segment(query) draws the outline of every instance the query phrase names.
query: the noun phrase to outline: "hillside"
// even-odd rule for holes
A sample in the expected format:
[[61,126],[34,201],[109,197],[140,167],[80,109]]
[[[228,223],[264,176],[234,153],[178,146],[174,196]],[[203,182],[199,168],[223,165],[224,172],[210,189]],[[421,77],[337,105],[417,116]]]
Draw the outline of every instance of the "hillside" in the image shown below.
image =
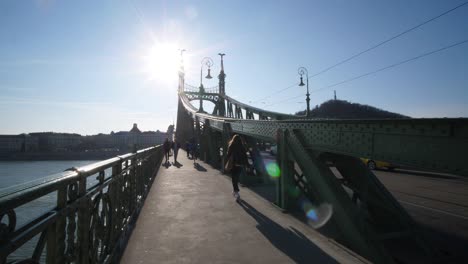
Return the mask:
[[[372,106],[355,103],[351,103],[347,101],[341,100],[330,100],[323,103],[319,106],[314,109],[311,109],[311,117],[318,118],[326,118],[349,119],[374,119],[397,118],[410,118],[410,117],[395,113],[383,110]],[[295,113],[295,115],[305,115],[306,110]]]

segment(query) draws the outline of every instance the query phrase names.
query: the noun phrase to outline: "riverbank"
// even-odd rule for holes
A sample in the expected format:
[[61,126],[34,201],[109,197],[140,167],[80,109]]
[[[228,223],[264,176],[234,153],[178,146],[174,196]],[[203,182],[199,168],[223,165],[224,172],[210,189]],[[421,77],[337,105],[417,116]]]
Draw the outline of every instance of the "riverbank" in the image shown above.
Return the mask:
[[38,152],[16,153],[4,153],[0,154],[0,161],[42,161],[65,160],[102,160],[110,158],[127,153],[123,151],[88,151],[86,152]]

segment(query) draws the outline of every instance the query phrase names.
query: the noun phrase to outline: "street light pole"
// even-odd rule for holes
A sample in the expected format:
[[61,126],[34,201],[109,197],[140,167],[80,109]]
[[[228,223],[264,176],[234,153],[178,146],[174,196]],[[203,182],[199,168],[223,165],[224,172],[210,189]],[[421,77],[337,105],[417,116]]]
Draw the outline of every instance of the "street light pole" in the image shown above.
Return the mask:
[[199,111],[201,112],[205,111],[203,109],[203,101],[201,97],[202,94],[205,93],[205,92],[202,81],[203,79],[203,67],[204,65],[208,67],[208,73],[206,77],[204,78],[211,79],[212,77],[210,74],[211,67],[213,64],[213,60],[209,57],[204,57],[201,62],[200,75],[200,85],[199,89],[200,97],[200,104]]
[[206,57],[201,61],[200,76],[200,86],[203,87],[202,79],[203,81],[202,74],[203,66],[207,66],[208,68],[208,73],[206,77],[204,78],[211,79],[212,77],[210,73],[211,69],[212,64],[213,66],[213,61],[210,57]]
[[307,106],[306,117],[310,117],[310,100],[309,87],[308,76],[308,72],[306,68],[305,67],[301,67],[299,68],[298,69],[298,73],[300,76],[300,82],[299,86],[304,86],[303,80],[303,76],[305,73],[306,77],[306,88],[307,86],[306,100]]

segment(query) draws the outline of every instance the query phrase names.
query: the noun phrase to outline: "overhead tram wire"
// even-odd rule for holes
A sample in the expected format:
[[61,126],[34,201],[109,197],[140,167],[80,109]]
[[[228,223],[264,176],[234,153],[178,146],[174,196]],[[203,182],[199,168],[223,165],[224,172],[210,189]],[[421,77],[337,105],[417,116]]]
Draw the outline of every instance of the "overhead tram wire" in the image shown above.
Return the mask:
[[[468,4],[468,1],[467,1],[459,5],[425,21],[404,31],[385,40],[360,52],[357,53],[341,61],[322,70],[312,75],[307,76],[311,78],[315,77],[321,74],[325,73],[334,68],[352,60],[362,55],[363,54],[375,49],[385,44],[406,34],[418,28],[435,20],[456,10],[457,9],[462,7]],[[298,84],[296,84],[277,91],[271,94],[254,102],[258,102],[268,98],[276,94],[280,93],[293,87]]]
[[[346,83],[360,79],[367,76],[381,72],[385,70],[399,66],[409,62],[414,61],[421,58],[432,55],[439,52],[455,47],[463,44],[468,43],[468,39],[461,41],[441,48],[422,54],[402,61],[383,67],[376,70],[359,75],[342,81],[336,83],[331,85],[325,86],[321,88],[309,91],[312,93],[316,92],[337,86]],[[271,104],[265,106],[265,107],[274,105],[292,100],[303,96],[302,93],[301,95],[293,97],[288,98]]]
[[463,6],[468,4],[468,1],[467,1],[453,8],[423,22],[398,34],[387,39],[367,49],[356,54],[329,67],[311,76],[308,78],[312,78],[328,71],[353,59],[358,57],[363,54],[375,49],[385,44],[406,34],[416,29],[437,19],[445,15],[450,13]]
[[302,94],[297,96],[296,96],[285,99],[278,102],[276,102],[263,106],[266,107],[274,105],[281,103],[287,102],[298,98],[304,97],[304,95]]
[[293,84],[287,87],[280,90],[276,91],[273,93],[264,97],[253,102],[253,103],[257,103],[262,101],[266,99],[271,97],[273,95],[278,94],[282,92],[298,85],[298,83],[294,83],[296,84]]
[[310,92],[314,92],[330,88],[349,82],[380,72],[388,69],[393,68],[412,61],[431,55],[448,49],[451,48],[464,44],[468,42],[468,38],[467,40],[461,41],[439,49],[431,51],[403,61],[384,67],[364,74],[350,78],[346,80],[330,85],[314,90]]

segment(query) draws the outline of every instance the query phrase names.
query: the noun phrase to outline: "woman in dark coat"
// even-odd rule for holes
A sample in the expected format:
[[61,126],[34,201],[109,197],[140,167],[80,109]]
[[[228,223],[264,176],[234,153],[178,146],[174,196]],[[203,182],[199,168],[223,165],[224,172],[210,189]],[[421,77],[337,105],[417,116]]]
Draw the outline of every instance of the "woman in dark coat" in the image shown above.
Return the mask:
[[239,177],[242,171],[242,168],[248,164],[247,156],[246,152],[247,152],[246,148],[240,136],[236,134],[232,138],[228,144],[228,148],[227,153],[225,170],[231,173],[233,189],[233,194],[237,201],[241,200],[240,199],[238,183],[239,183]]

